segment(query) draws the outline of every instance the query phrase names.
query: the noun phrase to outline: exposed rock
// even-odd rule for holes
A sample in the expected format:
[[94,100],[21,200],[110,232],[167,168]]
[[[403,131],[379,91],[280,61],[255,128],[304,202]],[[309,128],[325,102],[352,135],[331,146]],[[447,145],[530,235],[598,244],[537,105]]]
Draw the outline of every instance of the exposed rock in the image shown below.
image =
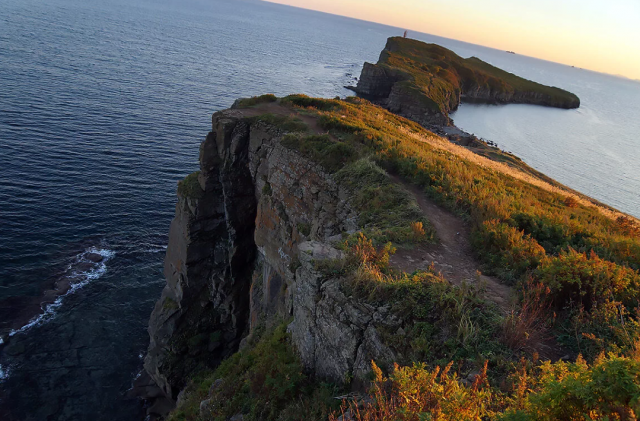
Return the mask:
[[209,408],[211,401],[210,399],[206,399],[202,401],[201,400],[199,407],[199,412],[201,417],[205,417],[209,409]]
[[[401,323],[385,307],[377,308],[345,294],[338,279],[327,279],[315,269],[318,261],[342,258],[342,252],[332,246],[346,233],[353,233],[357,228],[357,215],[347,201],[351,194],[318,165],[280,143],[283,134],[278,128],[244,118],[240,110],[228,110],[213,115],[213,129],[201,146],[199,184],[202,192],[192,197],[179,197],[171,227],[165,263],[166,286],[151,316],[149,330],[151,340],[144,368],[166,397],[174,400],[194,370],[207,366],[213,369],[225,358],[247,344],[257,326],[293,317],[289,330],[305,368],[319,377],[341,382],[352,378],[365,379],[372,358],[383,363],[394,360],[394,352],[383,344],[376,329],[381,325],[396,331]],[[142,397],[157,397],[157,389],[149,389]],[[217,380],[212,386],[212,390],[220,386]]]

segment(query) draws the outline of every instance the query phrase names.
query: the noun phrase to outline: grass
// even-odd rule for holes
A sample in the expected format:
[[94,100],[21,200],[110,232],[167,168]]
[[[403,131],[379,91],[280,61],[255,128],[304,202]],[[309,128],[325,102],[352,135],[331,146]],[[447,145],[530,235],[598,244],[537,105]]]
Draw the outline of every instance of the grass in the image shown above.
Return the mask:
[[252,98],[245,98],[241,99],[236,102],[236,106],[239,108],[246,108],[261,104],[268,103],[277,102],[277,97],[272,94],[265,94],[265,95],[250,97]]
[[[382,341],[396,351],[404,366],[374,368],[375,381],[369,403],[344,402],[355,420],[493,419],[516,420],[576,419],[628,419],[640,409],[640,326],[639,309],[640,227],[635,219],[598,205],[535,176],[479,156],[438,137],[413,122],[390,113],[361,99],[325,100],[296,95],[285,100],[293,112],[317,119],[320,135],[292,116],[263,115],[251,121],[284,126],[283,145],[297,150],[332,173],[335,180],[352,192],[349,201],[358,214],[360,231],[343,240],[344,259],[319,263],[317,268],[328,277],[341,277],[346,294],[374,304],[385,304],[404,321],[402,328],[394,331],[378,330]],[[172,420],[227,419],[241,412],[248,419],[334,419],[339,415],[330,404],[336,388],[316,383],[303,372],[283,324],[222,363],[217,369],[191,382],[184,403],[172,415]],[[483,298],[482,287],[453,286],[432,269],[405,274],[391,269],[389,262],[396,247],[434,241],[433,230],[413,199],[388,176],[394,174],[422,189],[423,193],[464,218],[472,227],[473,245],[486,270],[523,290],[516,307],[507,315]],[[584,355],[573,362],[540,362],[536,355],[541,343],[552,337],[571,355]],[[215,339],[216,332],[205,330],[192,333],[183,348],[199,348]],[[211,398],[204,418],[198,413],[201,400]],[[304,235],[312,228],[300,223],[296,229]],[[219,379],[221,381],[209,397],[209,387]]]
[[[327,419],[330,413],[337,409],[339,402],[332,397],[340,394],[341,389],[331,384],[313,382],[303,373],[301,364],[290,342],[289,336],[286,332],[286,322],[264,333],[245,349],[238,352],[226,360],[213,372],[205,373],[194,379],[186,389],[185,396],[181,404],[169,417],[168,421],[225,420],[242,413],[245,420],[283,421],[305,419]],[[210,400],[201,413],[200,404],[205,398]]]
[[308,129],[307,125],[302,121],[296,117],[286,116],[269,113],[267,113],[247,119],[252,123],[260,122],[277,128],[285,132],[291,133],[296,132],[306,132]]
[[414,197],[392,181],[387,173],[369,158],[363,158],[357,161],[345,166],[335,174],[336,180],[353,191],[353,196],[350,201],[358,213],[358,222],[367,236],[373,239],[376,244],[382,244],[389,242],[399,245],[426,243],[431,243],[435,241],[435,231],[416,203]]

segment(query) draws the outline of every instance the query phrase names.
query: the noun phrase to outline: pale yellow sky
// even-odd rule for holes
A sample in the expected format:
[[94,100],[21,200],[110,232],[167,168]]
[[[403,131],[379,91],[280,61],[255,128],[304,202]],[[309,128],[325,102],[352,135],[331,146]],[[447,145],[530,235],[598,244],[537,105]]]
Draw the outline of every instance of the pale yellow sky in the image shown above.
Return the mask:
[[385,24],[505,50],[512,50],[521,54],[611,74],[620,75],[640,80],[640,0],[450,0],[446,1],[420,0],[269,0],[277,3],[286,4]]

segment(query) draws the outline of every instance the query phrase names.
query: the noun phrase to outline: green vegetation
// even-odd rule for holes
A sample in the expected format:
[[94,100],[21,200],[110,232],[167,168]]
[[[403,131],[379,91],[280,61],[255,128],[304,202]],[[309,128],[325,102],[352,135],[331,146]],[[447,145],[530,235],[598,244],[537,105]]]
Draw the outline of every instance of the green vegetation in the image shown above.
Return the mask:
[[[519,368],[511,377],[509,390],[505,393],[488,385],[487,365],[470,381],[462,382],[451,363],[444,368],[430,369],[423,364],[416,364],[411,367],[395,367],[390,376],[385,378],[381,370],[373,363],[375,377],[369,402],[360,407],[352,402],[343,404],[342,414],[348,411],[354,421],[402,420],[413,421],[431,420],[446,421],[467,420],[542,421],[565,420],[585,421],[602,420],[635,420],[640,407],[640,363],[638,359],[611,354],[600,356],[590,365],[580,358],[574,363],[560,362],[552,363],[546,362],[533,368],[524,361]],[[335,421],[338,415],[332,415],[330,421]]]
[[[633,420],[640,401],[640,272],[640,227],[635,219],[604,209],[533,176],[478,156],[433,135],[424,128],[358,98],[325,100],[296,95],[280,100],[293,111],[290,116],[263,115],[252,119],[278,125],[301,125],[283,136],[282,145],[299,151],[332,173],[335,180],[352,192],[350,202],[358,214],[360,231],[343,240],[344,259],[318,262],[316,268],[328,277],[341,277],[345,293],[378,304],[385,304],[405,322],[400,330],[379,331],[382,341],[397,351],[404,368],[382,360],[374,369],[375,379],[369,403],[344,402],[355,420],[456,420],[460,419],[547,420]],[[303,373],[282,325],[228,359],[215,371],[193,382],[184,403],[171,415],[173,420],[199,420],[199,402],[209,398],[209,387],[216,382],[205,419],[226,419],[241,412],[248,419],[334,419],[339,415],[329,403],[337,393],[331,385],[315,384]],[[434,240],[434,231],[411,196],[393,180],[397,177],[418,187],[427,196],[464,218],[472,227],[472,243],[486,273],[493,274],[522,293],[512,311],[506,312],[483,298],[482,286],[453,286],[433,269],[408,273],[394,271],[388,263],[397,247],[411,248]],[[540,362],[538,352],[551,349],[575,361]],[[184,347],[201,347],[215,335],[207,330],[205,338],[192,334]],[[318,119],[307,126],[292,116],[296,114]],[[304,236],[310,233],[310,226],[301,222],[296,227]],[[293,260],[289,268],[295,271],[301,263]]]
[[250,97],[252,98],[245,98],[241,99],[236,102],[236,106],[239,108],[246,108],[260,104],[276,102],[278,98],[272,94],[265,94],[265,95]]
[[197,172],[192,173],[187,176],[182,180],[178,182],[178,187],[177,192],[180,197],[192,199],[200,199],[204,193],[199,183],[198,178],[200,171],[195,171]]
[[276,127],[286,132],[306,132],[308,128],[306,124],[298,118],[289,116],[286,116],[269,113],[264,114],[249,118],[249,121],[254,122],[262,122],[269,125]]
[[499,366],[510,351],[500,342],[501,320],[499,309],[482,298],[479,290],[469,285],[453,286],[432,269],[409,274],[392,270],[389,266],[390,256],[397,250],[389,243],[379,248],[375,247],[373,241],[360,232],[347,239],[344,244],[346,256],[342,262],[328,262],[319,270],[326,270],[340,268],[338,274],[342,275],[348,292],[379,304],[390,304],[394,313],[402,317],[406,322],[404,332],[387,332],[384,341],[410,360],[445,364],[452,359],[462,362],[460,367],[472,368],[479,358],[490,359]]
[[[312,382],[302,371],[301,365],[289,341],[285,322],[271,331],[254,340],[247,348],[238,352],[223,362],[213,373],[205,374],[193,380],[186,390],[184,402],[169,416],[169,421],[216,420],[225,421],[237,414],[243,414],[245,420],[277,420],[282,421],[306,419],[327,419],[330,413],[338,408],[339,402],[333,399],[341,390],[330,384]],[[209,398],[208,404],[200,414],[200,402]]]
[[[475,156],[440,140],[417,124],[390,113],[359,98],[349,98],[345,101],[326,100],[329,105],[323,107],[316,98],[312,107],[302,109],[307,115],[316,115],[320,126],[328,132],[308,144],[323,144],[317,148],[298,143],[294,145],[313,159],[322,160],[323,156],[317,153],[333,141],[349,144],[357,154],[351,162],[333,161],[336,179],[354,191],[352,202],[359,214],[363,231],[378,247],[391,240],[395,245],[411,241],[408,228],[412,222],[423,222],[427,233],[431,232],[426,221],[419,220],[419,211],[406,199],[408,195],[389,180],[382,168],[422,188],[425,194],[469,220],[473,228],[473,244],[479,257],[485,264],[485,272],[494,274],[511,284],[528,281],[548,286],[553,308],[545,313],[561,343],[576,352],[589,352],[588,357],[595,358],[594,351],[626,349],[635,341],[626,339],[622,344],[596,339],[601,346],[587,346],[581,328],[587,336],[597,331],[606,338],[622,337],[614,324],[594,328],[593,323],[616,319],[600,314],[596,322],[592,309],[617,308],[628,319],[633,319],[637,305],[640,258],[640,241],[637,224],[632,218],[612,215],[609,211],[561,191],[543,181]],[[552,320],[553,311],[562,315],[558,324]],[[400,236],[402,227],[408,229]]]
[[391,180],[387,174],[374,162],[368,158],[363,158],[343,168],[335,174],[336,180],[353,191],[351,203],[357,211],[359,216],[358,221],[364,232],[378,244],[389,242],[400,245],[434,242],[435,234],[429,222],[424,216],[412,196]]
[[453,52],[438,45],[400,37],[391,37],[388,41],[377,65],[382,67],[398,84],[397,88],[413,99],[421,102],[425,108],[446,114],[457,107],[460,96],[465,94],[473,98],[502,102],[520,101],[526,100],[526,95],[535,95],[531,102],[546,105],[568,108],[579,107],[579,100],[575,95],[561,89],[544,85],[524,79],[495,67],[475,57],[464,59]]
[[353,147],[347,143],[338,141],[334,141],[327,135],[315,135],[289,134],[283,138],[282,143],[286,147],[298,150],[311,159],[317,162],[330,172],[335,172],[347,163],[352,161],[358,154]]

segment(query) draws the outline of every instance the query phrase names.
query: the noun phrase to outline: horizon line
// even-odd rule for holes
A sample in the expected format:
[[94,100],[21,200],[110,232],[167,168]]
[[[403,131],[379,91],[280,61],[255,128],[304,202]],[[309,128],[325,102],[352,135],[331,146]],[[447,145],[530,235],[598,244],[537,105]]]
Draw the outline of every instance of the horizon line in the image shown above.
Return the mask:
[[[501,52],[507,52],[507,50],[463,40],[425,32],[409,28],[404,28],[377,21],[368,20],[356,17],[338,14],[330,12],[282,3],[274,0],[247,0],[250,1],[257,1],[279,6],[292,8],[337,17],[353,20],[366,23],[374,24],[403,31],[413,32],[429,36],[438,37],[444,39],[490,49]],[[574,66],[570,64],[554,61],[539,57],[513,52],[518,56],[530,58],[577,69],[634,82],[640,83],[640,78],[635,78],[619,74],[610,73],[582,67]],[[417,41],[425,42],[426,41],[418,40]]]

